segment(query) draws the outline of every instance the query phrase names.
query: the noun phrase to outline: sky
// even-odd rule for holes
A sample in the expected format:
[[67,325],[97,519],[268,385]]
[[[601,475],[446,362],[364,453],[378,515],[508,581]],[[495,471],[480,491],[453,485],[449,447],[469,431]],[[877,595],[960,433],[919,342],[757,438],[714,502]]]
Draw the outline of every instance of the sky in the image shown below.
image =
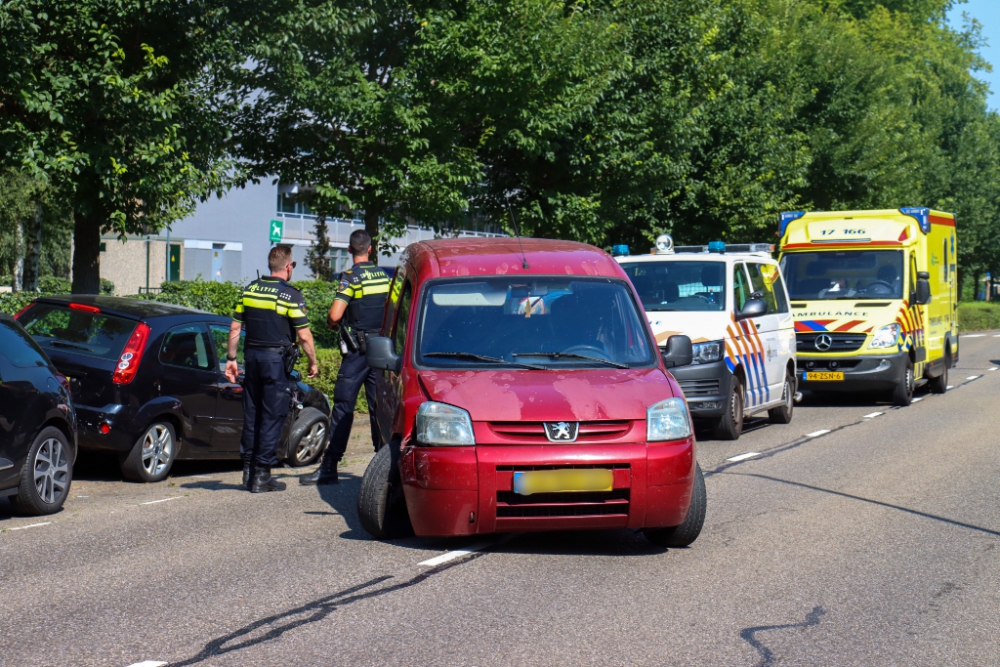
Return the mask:
[[956,28],[960,28],[963,24],[963,13],[967,13],[982,24],[982,34],[988,43],[981,51],[981,55],[993,65],[994,71],[989,73],[981,72],[976,73],[977,78],[984,80],[990,85],[991,93],[987,101],[989,108],[995,110],[1000,109],[1000,0],[969,0],[955,5],[949,14],[949,22]]

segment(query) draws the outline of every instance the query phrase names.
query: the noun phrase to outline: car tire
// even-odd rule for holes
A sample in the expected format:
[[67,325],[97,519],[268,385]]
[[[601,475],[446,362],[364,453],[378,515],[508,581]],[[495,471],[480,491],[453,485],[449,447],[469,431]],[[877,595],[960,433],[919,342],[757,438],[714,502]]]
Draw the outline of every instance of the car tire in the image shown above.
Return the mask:
[[156,421],[148,426],[127,455],[119,461],[122,475],[129,481],[148,483],[161,481],[167,477],[177,456],[178,443],[173,425],[165,421]]
[[791,422],[793,416],[796,379],[792,372],[786,370],[785,380],[783,386],[783,394],[784,404],[780,407],[768,410],[768,416],[771,423],[776,424],[787,424]]
[[413,532],[402,491],[402,483],[397,467],[393,464],[392,451],[397,444],[381,447],[369,464],[362,479],[358,499],[358,513],[362,527],[377,540],[388,540],[411,536]]
[[293,424],[289,434],[286,452],[286,463],[292,467],[302,467],[312,465],[321,456],[328,443],[330,435],[329,418],[316,408],[306,407],[298,416]]
[[909,406],[912,402],[915,387],[914,370],[914,366],[911,359],[907,357],[903,375],[892,392],[891,401],[895,406],[902,407]]
[[951,366],[952,362],[950,349],[946,349],[944,359],[944,370],[940,376],[930,379],[929,384],[929,388],[932,393],[939,394],[943,394],[947,392],[949,369]]
[[72,479],[72,451],[67,437],[59,428],[49,426],[43,429],[35,439],[30,448],[22,473],[17,495],[12,498],[17,513],[29,515],[42,515],[55,513],[60,510],[68,495]]
[[673,527],[647,529],[642,532],[650,542],[659,546],[671,548],[679,548],[686,547],[693,543],[699,536],[704,523],[707,507],[707,494],[703,475],[700,466],[696,464],[695,479],[691,502],[687,515],[681,525]]
[[732,377],[730,393],[725,413],[720,417],[714,428],[714,435],[717,439],[726,440],[737,440],[740,436],[743,428],[745,404],[745,392],[742,381],[739,376],[734,374]]

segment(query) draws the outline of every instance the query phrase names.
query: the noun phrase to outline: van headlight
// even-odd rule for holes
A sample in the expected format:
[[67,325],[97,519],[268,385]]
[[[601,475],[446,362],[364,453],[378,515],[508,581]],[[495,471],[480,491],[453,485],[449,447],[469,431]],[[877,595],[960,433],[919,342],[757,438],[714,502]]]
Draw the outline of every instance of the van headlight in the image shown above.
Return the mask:
[[713,341],[709,342],[699,343],[692,345],[692,349],[693,355],[692,360],[692,364],[702,364],[714,362],[721,360],[723,351],[723,341]]
[[466,410],[453,406],[436,402],[425,402],[419,406],[416,421],[416,438],[418,443],[428,445],[445,446],[475,445],[475,439],[470,415]]
[[647,441],[652,442],[684,439],[691,435],[691,425],[688,411],[683,398],[671,398],[659,402],[648,408],[647,413]]
[[894,323],[883,327],[874,334],[873,339],[868,348],[887,348],[896,345],[902,329],[898,323]]

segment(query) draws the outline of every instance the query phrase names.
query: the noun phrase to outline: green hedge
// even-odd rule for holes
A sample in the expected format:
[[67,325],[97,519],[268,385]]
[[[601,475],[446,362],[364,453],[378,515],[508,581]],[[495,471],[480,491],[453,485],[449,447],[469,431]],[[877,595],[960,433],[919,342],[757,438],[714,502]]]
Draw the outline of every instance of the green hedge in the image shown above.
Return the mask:
[[[323,348],[317,348],[317,359],[319,367],[319,373],[316,377],[311,379],[305,378],[307,367],[307,361],[304,354],[297,367],[302,374],[305,382],[327,394],[332,403],[336,378],[341,364],[342,356],[339,349]],[[355,409],[358,412],[368,412],[368,407],[364,390],[361,390]]]
[[983,330],[993,330],[1000,329],[1000,304],[989,302],[960,303],[958,312],[959,322],[959,329],[963,332]]

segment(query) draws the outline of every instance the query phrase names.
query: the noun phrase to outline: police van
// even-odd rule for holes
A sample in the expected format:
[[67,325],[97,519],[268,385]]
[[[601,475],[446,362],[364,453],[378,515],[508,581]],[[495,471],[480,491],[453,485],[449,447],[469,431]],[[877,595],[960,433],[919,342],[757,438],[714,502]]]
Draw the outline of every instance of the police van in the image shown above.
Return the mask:
[[773,423],[788,424],[792,417],[797,382],[795,331],[787,294],[778,263],[769,255],[773,247],[767,244],[728,244],[714,241],[706,246],[674,246],[669,235],[661,235],[649,255],[630,255],[626,246],[614,246],[611,250],[636,289],[659,345],[663,348],[670,337],[679,333],[691,337],[695,356],[692,365],[670,370],[685,394],[693,418],[711,424],[716,437],[733,441],[740,436],[745,418],[765,411]]

